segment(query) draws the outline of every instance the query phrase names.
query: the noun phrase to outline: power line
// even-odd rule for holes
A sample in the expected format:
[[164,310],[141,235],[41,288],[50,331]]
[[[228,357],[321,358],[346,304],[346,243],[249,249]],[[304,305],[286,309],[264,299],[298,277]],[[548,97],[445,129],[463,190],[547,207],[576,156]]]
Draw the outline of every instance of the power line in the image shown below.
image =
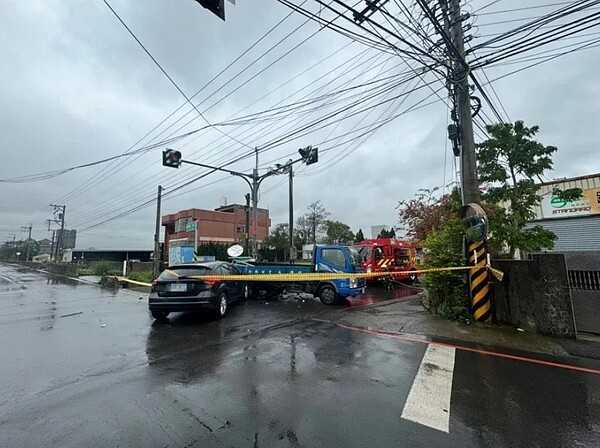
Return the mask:
[[[281,19],[257,40],[214,76],[190,97],[191,100],[199,94],[246,55],[275,30],[285,22],[292,14],[292,11]],[[112,164],[97,173],[91,178],[87,180],[82,185],[61,198],[57,202],[64,202],[69,199],[80,196],[83,192],[87,191],[93,186],[94,182],[97,178],[102,178],[102,174],[110,168]],[[166,122],[187,104],[187,101],[183,103],[130,147],[126,152],[130,151]],[[104,177],[106,179],[112,176],[117,172],[124,168],[127,164],[123,164]],[[269,50],[253,61],[251,65],[261,58],[268,54]],[[151,140],[155,140],[165,132],[163,131]],[[136,157],[130,163],[137,159]],[[77,192],[78,194],[72,195]]]
[[5,183],[21,183],[36,182],[46,180],[57,177],[72,171],[99,165],[121,158],[129,156],[133,154],[145,153],[171,143],[177,142],[178,141],[201,130],[202,128],[170,139],[140,148],[132,152],[124,154],[120,154],[106,158],[91,162],[57,170],[10,178],[0,179],[0,182]]
[[230,136],[223,131],[213,126],[208,120],[193,103],[173,79],[142,43],[129,27],[121,18],[109,3],[107,0],[102,0],[105,4],[129,33],[165,76],[186,100],[196,111],[201,118],[206,122],[206,124],[229,138],[239,144],[246,147],[251,148],[250,146]]

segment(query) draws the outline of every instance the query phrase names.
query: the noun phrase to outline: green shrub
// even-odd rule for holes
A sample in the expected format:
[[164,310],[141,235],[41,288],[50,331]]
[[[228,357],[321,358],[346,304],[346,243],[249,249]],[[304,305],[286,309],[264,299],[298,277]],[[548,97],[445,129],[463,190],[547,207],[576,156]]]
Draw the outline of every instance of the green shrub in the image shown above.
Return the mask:
[[128,277],[130,280],[142,282],[146,283],[150,283],[154,280],[153,276],[153,272],[149,271],[142,271],[138,272],[134,272],[130,273]]
[[[453,319],[460,315],[469,315],[469,299],[468,288],[464,281],[466,271],[448,271],[424,274],[422,282],[427,290],[429,303],[432,309],[447,318]],[[434,230],[428,235],[423,244],[427,251],[427,258],[424,268],[437,268],[466,266],[466,261],[462,253],[463,227],[460,219],[454,219],[446,222],[441,228]]]
[[441,305],[438,309],[438,314],[446,319],[454,321],[457,320],[461,322],[470,323],[472,319],[471,313],[467,307],[462,305],[451,306],[445,305]]
[[121,272],[116,266],[117,264],[113,262],[107,261],[99,261],[92,264],[92,271],[93,275],[101,276],[110,275],[117,275]]

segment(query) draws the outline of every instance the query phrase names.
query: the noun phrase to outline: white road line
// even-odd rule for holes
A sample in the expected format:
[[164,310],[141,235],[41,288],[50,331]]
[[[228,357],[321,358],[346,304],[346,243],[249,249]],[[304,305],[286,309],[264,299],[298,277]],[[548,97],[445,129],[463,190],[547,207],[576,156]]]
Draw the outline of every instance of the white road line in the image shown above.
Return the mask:
[[424,356],[410,391],[401,416],[403,418],[443,432],[449,433],[449,425],[453,372],[455,360],[455,348],[432,345],[429,345]]

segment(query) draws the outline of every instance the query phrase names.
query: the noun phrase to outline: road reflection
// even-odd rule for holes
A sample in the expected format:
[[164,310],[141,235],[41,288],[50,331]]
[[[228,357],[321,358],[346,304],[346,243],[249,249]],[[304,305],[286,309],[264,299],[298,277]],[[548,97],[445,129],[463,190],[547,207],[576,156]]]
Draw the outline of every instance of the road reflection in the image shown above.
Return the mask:
[[377,284],[372,286],[368,286],[366,292],[354,298],[348,298],[348,307],[343,309],[349,309],[360,308],[384,302],[415,298],[423,294],[425,289],[418,287],[414,287],[406,285],[396,284],[391,288]]

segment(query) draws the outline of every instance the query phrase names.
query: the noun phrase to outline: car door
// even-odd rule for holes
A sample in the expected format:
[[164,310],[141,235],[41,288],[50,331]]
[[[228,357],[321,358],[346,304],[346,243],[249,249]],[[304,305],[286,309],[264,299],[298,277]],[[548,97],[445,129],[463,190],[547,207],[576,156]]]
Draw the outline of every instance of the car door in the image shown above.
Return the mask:
[[[242,298],[244,295],[244,291],[246,284],[244,281],[235,281],[236,286],[237,296],[238,298]],[[242,275],[240,271],[233,265],[229,265],[230,270],[232,275]]]
[[[225,280],[224,282],[227,288],[227,294],[230,302],[238,299],[241,294],[239,290],[239,282],[232,280]],[[219,267],[223,271],[223,275],[233,275],[233,273],[230,265],[224,263]]]

